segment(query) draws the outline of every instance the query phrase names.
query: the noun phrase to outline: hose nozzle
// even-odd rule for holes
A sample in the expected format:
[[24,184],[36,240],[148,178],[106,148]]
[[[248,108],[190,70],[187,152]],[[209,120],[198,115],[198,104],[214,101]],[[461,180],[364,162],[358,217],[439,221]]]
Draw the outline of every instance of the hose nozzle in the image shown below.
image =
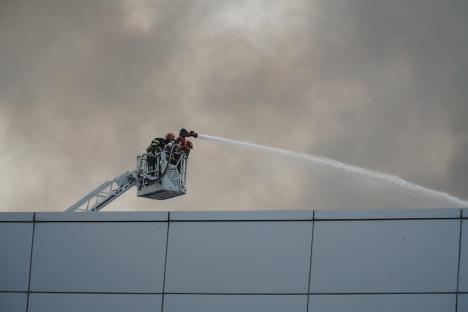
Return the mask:
[[180,136],[185,138],[188,137],[192,137],[197,138],[198,136],[198,134],[194,131],[187,131],[186,129],[182,128],[179,133]]

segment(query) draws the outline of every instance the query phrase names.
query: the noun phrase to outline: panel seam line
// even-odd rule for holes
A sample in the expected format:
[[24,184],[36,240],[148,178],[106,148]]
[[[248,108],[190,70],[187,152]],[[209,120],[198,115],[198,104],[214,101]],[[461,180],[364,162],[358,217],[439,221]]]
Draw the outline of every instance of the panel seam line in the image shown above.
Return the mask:
[[35,222],[36,217],[36,213],[34,213],[33,216],[33,225],[31,242],[30,259],[29,268],[28,287],[27,297],[26,308],[26,312],[30,311],[29,310],[29,303],[31,291],[31,282],[32,268],[33,258],[34,240],[35,232],[36,220]]
[[312,230],[311,236],[310,251],[309,265],[308,276],[308,282],[307,299],[306,312],[310,311],[309,310],[310,296],[311,276],[312,263],[313,243],[314,239],[315,221],[315,211],[313,211]]
[[170,212],[168,212],[167,230],[166,235],[165,257],[164,264],[163,283],[162,293],[161,304],[161,312],[165,311],[164,310],[165,293],[166,275],[167,267],[168,251],[169,239],[170,219]]
[[460,209],[460,215],[459,236],[458,256],[457,273],[456,287],[455,302],[455,312],[459,311],[458,310],[458,304],[459,294],[460,288],[459,290],[460,284],[460,273],[461,261],[462,241],[463,220],[463,211],[464,210]]

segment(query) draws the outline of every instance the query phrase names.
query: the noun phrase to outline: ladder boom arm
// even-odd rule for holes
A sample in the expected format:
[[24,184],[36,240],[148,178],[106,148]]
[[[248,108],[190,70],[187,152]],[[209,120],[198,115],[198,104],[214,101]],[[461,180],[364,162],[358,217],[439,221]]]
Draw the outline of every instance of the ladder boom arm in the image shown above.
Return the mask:
[[81,211],[96,212],[100,210],[138,183],[140,179],[136,171],[127,172],[128,171],[110,180],[105,182],[89,193],[67,209],[66,212],[76,212]]

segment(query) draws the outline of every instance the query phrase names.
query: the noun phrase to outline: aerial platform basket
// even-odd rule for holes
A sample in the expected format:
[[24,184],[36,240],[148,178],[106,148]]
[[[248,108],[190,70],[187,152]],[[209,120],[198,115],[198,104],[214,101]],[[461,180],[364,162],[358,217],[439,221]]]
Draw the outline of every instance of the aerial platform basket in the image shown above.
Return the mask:
[[186,182],[187,160],[187,155],[184,153],[172,152],[165,150],[153,155],[146,154],[140,155],[137,159],[137,169],[140,173],[142,178],[137,185],[137,196],[146,198],[162,200],[186,194]]

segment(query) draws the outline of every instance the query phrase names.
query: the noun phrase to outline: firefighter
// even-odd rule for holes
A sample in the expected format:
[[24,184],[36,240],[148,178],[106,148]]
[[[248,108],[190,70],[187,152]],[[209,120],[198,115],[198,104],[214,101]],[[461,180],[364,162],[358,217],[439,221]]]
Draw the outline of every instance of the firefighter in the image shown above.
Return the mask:
[[155,154],[163,150],[165,146],[171,142],[175,141],[175,137],[174,133],[168,132],[164,138],[157,138],[153,139],[149,146],[148,146],[146,150],[148,154],[149,153]]
[[190,141],[186,139],[187,138],[183,136],[179,136],[176,141],[176,142],[178,145],[178,149],[179,151],[184,153],[188,156],[189,154],[191,149],[193,149],[193,143]]
[[156,155],[160,153],[169,143],[174,142],[175,142],[175,134],[170,132],[169,131],[164,138],[156,138],[151,141],[150,145],[146,148],[148,159],[148,167],[150,171],[154,171],[156,163]]
[[179,146],[179,150],[184,153],[188,156],[191,150],[192,148],[193,150],[193,145],[191,141],[187,140],[187,137],[195,137],[195,139],[198,135],[196,132],[192,131],[188,131],[185,129],[181,129],[179,135],[179,136],[176,141],[176,142]]
[[180,151],[184,152],[187,156],[188,156],[191,150],[192,148],[193,150],[193,143],[185,138],[182,138],[179,143],[179,147]]

